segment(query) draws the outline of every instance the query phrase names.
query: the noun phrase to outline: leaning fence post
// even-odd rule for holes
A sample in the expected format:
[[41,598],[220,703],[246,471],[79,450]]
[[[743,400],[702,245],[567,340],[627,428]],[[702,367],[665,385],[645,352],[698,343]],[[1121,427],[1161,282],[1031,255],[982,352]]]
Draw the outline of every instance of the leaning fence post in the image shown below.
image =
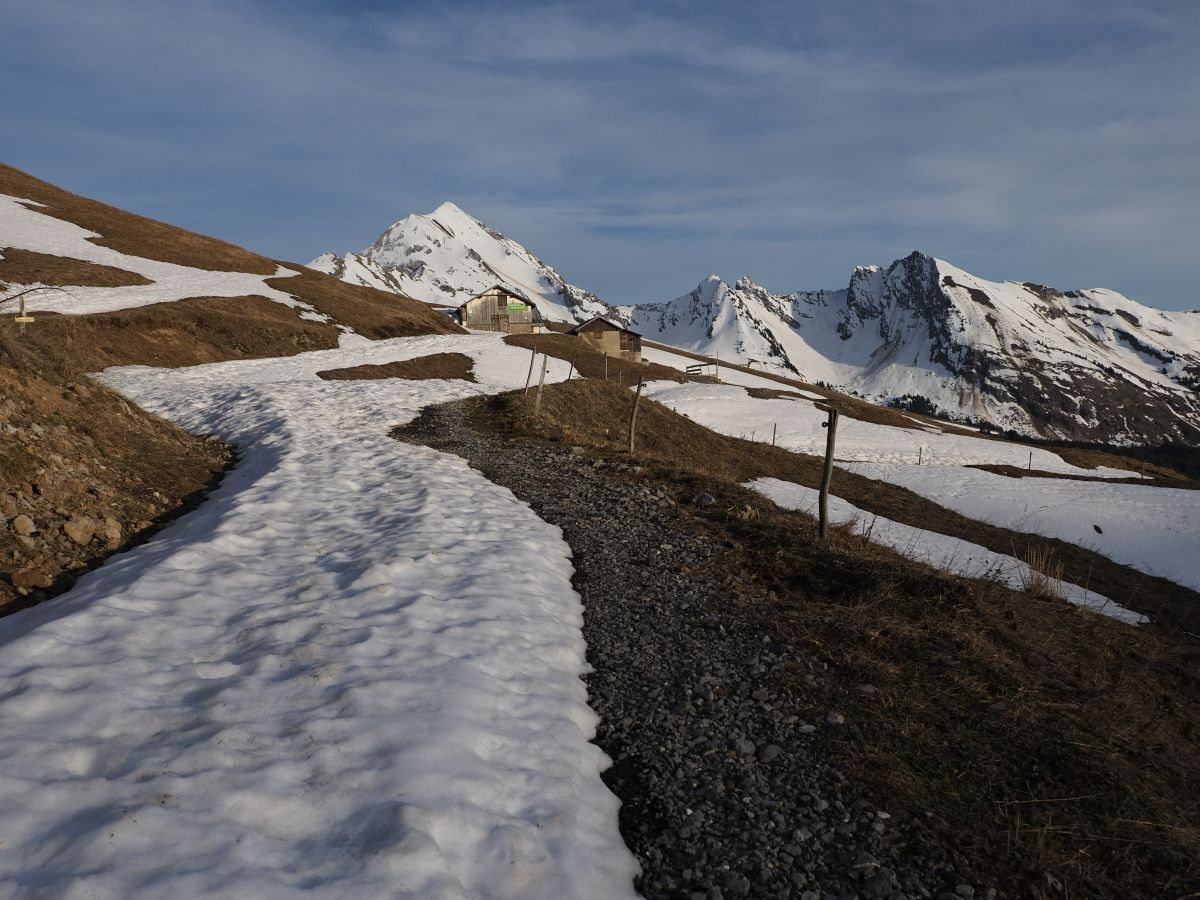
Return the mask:
[[524,393],[527,394],[530,386],[533,369],[537,354],[536,346],[531,348],[531,359],[529,367],[525,389]]
[[639,377],[639,382],[635,394],[635,398],[631,414],[628,439],[628,451],[631,456],[635,452],[635,437],[636,421],[641,392],[642,392],[643,383]]
[[543,354],[543,364],[535,399],[534,413],[534,417],[537,418],[540,412],[540,408],[545,377],[548,370],[548,357]]
[[829,416],[828,421],[821,424],[827,428],[827,443],[819,497],[819,535],[821,539],[826,539],[828,530],[828,494],[833,468],[836,428],[839,414],[835,407],[817,407],[827,409]]
[[572,378],[575,368],[576,359],[578,354],[578,349],[577,347],[571,359],[569,372],[568,377],[568,382]]
[[774,447],[776,443],[776,437],[777,423],[773,423],[772,433],[771,446]]

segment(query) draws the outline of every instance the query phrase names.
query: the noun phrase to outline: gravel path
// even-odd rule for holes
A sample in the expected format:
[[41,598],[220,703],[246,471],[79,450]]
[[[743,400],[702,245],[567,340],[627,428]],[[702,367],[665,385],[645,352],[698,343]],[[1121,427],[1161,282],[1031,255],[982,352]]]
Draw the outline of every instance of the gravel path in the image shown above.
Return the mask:
[[622,801],[621,832],[644,869],[638,887],[645,897],[720,900],[727,898],[970,898],[976,895],[937,854],[906,852],[886,812],[852,800],[853,790],[821,750],[821,731],[841,727],[836,709],[819,718],[801,718],[803,693],[826,678],[822,665],[764,637],[745,608],[737,577],[722,564],[722,545],[694,527],[680,511],[666,486],[649,483],[636,468],[568,448],[513,441],[470,426],[469,405],[451,404],[430,409],[394,436],[458,454],[531,505],[542,518],[561,527],[575,555],[575,587],[583,597],[589,660],[595,670],[587,679],[590,703],[601,718],[597,741],[614,762],[604,779]]

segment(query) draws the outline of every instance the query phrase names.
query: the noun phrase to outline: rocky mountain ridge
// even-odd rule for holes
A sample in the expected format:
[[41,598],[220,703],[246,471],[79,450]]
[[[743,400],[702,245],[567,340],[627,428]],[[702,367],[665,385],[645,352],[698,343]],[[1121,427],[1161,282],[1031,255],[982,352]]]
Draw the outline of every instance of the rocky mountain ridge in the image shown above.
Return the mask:
[[775,294],[744,277],[731,286],[712,275],[691,292],[669,302],[635,307],[633,325],[651,339],[823,383],[876,402],[906,405],[1033,436],[1119,443],[1191,443],[1200,438],[1200,313],[1158,311],[1107,289],[1063,291],[1030,282],[988,282],[935,257],[916,252],[887,266],[856,267],[846,289]]

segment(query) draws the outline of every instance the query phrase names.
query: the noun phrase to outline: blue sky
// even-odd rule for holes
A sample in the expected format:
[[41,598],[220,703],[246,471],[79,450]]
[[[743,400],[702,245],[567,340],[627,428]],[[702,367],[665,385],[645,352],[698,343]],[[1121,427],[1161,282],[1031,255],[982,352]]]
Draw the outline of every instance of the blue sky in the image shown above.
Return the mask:
[[4,137],[0,159],[74,191],[301,263],[326,250],[360,249],[397,218],[450,200],[529,247],[569,279],[616,303],[668,299],[688,291],[710,271],[731,279],[746,273],[775,291],[842,286],[855,264],[888,262],[918,248],[987,278],[1033,280],[1065,288],[1106,286],[1162,308],[1200,309],[1200,4],[1185,0],[1006,0],[862,0],[856,3],[765,2],[415,3],[242,0],[235,2],[0,0],[6,49],[0,57]]

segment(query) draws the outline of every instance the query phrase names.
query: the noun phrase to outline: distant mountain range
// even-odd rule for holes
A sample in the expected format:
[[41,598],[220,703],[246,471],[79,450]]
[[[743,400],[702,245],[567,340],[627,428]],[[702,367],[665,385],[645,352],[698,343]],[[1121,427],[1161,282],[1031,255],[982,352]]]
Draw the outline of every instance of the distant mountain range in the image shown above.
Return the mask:
[[531,299],[549,320],[580,321],[601,314],[625,322],[649,338],[693,351],[825,384],[875,402],[896,404],[1043,437],[1122,443],[1200,443],[1200,312],[1163,312],[1104,289],[1062,291],[1029,282],[990,282],[918,251],[886,267],[858,266],[845,289],[772,293],[745,276],[731,286],[712,274],[691,291],[669,302],[616,307],[573,285],[519,244],[448,203],[428,216],[412,215],[396,223],[361,253],[321,256],[309,265],[352,282],[393,291],[436,305],[455,306],[497,282]]

